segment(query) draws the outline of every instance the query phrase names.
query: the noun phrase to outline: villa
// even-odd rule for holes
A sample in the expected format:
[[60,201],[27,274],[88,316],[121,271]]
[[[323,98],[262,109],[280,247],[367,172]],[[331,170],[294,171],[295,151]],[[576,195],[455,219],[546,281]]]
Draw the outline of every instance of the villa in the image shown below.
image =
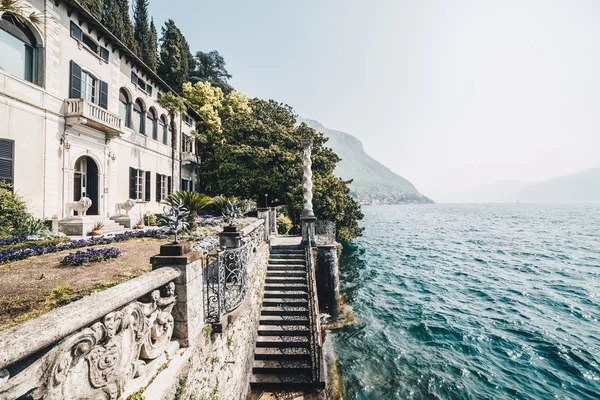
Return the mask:
[[40,16],[40,23],[34,24],[5,12],[0,19],[0,179],[13,184],[15,190],[25,198],[36,217],[62,219],[69,217],[66,204],[87,197],[93,202],[87,213],[100,219],[114,216],[117,205],[131,199],[135,202],[132,215],[161,212],[160,202],[173,190],[194,190],[199,159],[195,152],[191,135],[199,116],[188,107],[187,114],[175,116],[176,133],[172,135],[169,113],[157,103],[161,95],[173,90],[149,67],[75,1],[34,1],[23,2]]

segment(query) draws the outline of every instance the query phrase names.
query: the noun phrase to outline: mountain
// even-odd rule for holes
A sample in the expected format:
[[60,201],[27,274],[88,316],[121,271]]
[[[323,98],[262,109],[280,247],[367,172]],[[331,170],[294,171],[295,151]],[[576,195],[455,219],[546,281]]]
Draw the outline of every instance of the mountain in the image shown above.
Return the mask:
[[600,201],[600,168],[596,168],[577,173],[559,177],[540,182],[499,182],[483,185],[460,192],[451,194],[442,200],[446,202],[466,202],[470,203],[493,202],[566,202]]
[[362,204],[388,204],[411,203],[432,203],[432,200],[419,193],[411,182],[393,172],[366,153],[361,142],[353,136],[347,133],[326,128],[317,121],[298,117],[298,123],[303,122],[330,139],[326,145],[332,148],[342,160],[337,166],[335,173],[344,180],[354,179],[350,186],[354,197]]

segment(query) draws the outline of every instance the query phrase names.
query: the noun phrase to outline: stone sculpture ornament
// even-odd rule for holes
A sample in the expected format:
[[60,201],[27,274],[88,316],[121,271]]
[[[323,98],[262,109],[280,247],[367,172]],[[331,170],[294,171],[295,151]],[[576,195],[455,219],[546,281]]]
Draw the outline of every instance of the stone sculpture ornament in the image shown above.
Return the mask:
[[45,368],[39,384],[32,394],[32,398],[48,400],[102,399],[113,400],[122,395],[128,382],[144,373],[147,365],[165,352],[171,341],[174,325],[172,310],[176,302],[173,281],[162,289],[166,296],[162,298],[159,290],[152,291],[148,296],[148,302],[135,301],[116,311],[109,313],[100,321],[62,340],[48,355],[44,362]]
[[301,140],[304,147],[303,158],[303,191],[304,207],[302,213],[302,217],[314,217],[313,206],[312,202],[313,198],[313,194],[312,189],[313,189],[312,180],[312,169],[311,152],[312,140]]
[[92,205],[92,200],[87,197],[82,197],[79,201],[66,203],[66,211],[68,216],[74,216],[74,211],[78,212],[78,216],[86,216],[87,211]]
[[129,211],[135,206],[135,202],[131,199],[129,199],[122,203],[117,203],[115,206],[115,213],[120,216],[122,211],[125,211],[125,215],[129,215]]

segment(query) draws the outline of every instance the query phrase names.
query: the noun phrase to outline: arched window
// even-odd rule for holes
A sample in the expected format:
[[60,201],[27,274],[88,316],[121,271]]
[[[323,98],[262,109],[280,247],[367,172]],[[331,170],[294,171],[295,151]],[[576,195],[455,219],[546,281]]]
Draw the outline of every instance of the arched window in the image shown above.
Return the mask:
[[151,107],[149,109],[147,113],[147,117],[146,126],[149,130],[148,134],[152,134],[152,139],[157,140],[157,115],[155,109]]
[[168,142],[168,135],[167,120],[165,116],[166,115],[161,115],[159,123],[160,126],[161,136],[162,143],[166,145]]
[[119,92],[119,97],[120,103],[119,114],[123,121],[125,127],[132,128],[131,117],[131,101],[127,92],[124,88],[121,88]]
[[38,85],[37,72],[38,55],[37,52],[37,42],[34,35],[30,29],[11,14],[5,12],[0,19],[0,53],[2,56],[0,59],[0,68],[15,76]]
[[142,134],[145,134],[145,109],[143,104],[141,100],[137,99],[133,106],[134,117],[133,118],[133,129]]

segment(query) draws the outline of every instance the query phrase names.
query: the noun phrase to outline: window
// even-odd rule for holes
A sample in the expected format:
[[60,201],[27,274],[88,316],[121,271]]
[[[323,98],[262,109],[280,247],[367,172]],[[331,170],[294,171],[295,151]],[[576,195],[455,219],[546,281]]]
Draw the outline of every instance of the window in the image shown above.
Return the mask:
[[130,183],[129,190],[130,198],[137,201],[150,201],[150,197],[151,185],[150,183],[151,175],[150,171],[145,171],[137,169],[130,167]]
[[31,30],[8,12],[4,12],[0,18],[0,56],[0,68],[11,74],[34,84],[38,83],[37,77],[38,73],[37,68],[38,61],[37,42]]
[[146,127],[147,126],[149,130],[151,130],[152,139],[157,140],[158,131],[157,128],[157,122],[156,111],[152,108],[151,107],[147,113]]
[[160,129],[162,136],[162,143],[166,145],[168,142],[168,132],[166,116],[162,115],[159,121]]
[[81,81],[81,93],[82,97],[92,103],[96,103],[96,87],[97,83],[96,79],[86,72],[82,70]]
[[106,48],[101,46],[88,35],[84,33],[80,27],[75,23],[71,20],[70,27],[70,32],[71,36],[79,42],[86,46],[89,50],[101,58],[108,64],[109,58],[109,52]]
[[182,118],[185,123],[191,126],[193,125],[193,120],[190,116],[186,114],[182,114]]
[[79,98],[84,99],[92,103],[96,103],[101,107],[107,109],[108,107],[108,85],[106,82],[98,80],[89,73],[85,71],[77,64],[73,60],[70,63],[70,98]]
[[133,129],[142,134],[146,134],[145,131],[145,111],[144,106],[141,100],[137,99],[133,106],[134,115],[133,122]]
[[138,87],[149,94],[150,95],[152,95],[152,87],[148,84],[140,77],[134,72],[132,70],[131,75],[131,82]]
[[133,127],[132,126],[131,121],[131,103],[127,91],[122,87],[119,92],[119,99],[120,103],[119,114],[123,121],[125,126],[129,128]]
[[9,139],[0,139],[0,181],[4,181],[10,184],[14,184],[14,141]]
[[156,202],[160,202],[165,199],[166,199],[169,194],[170,186],[170,177],[156,173]]

